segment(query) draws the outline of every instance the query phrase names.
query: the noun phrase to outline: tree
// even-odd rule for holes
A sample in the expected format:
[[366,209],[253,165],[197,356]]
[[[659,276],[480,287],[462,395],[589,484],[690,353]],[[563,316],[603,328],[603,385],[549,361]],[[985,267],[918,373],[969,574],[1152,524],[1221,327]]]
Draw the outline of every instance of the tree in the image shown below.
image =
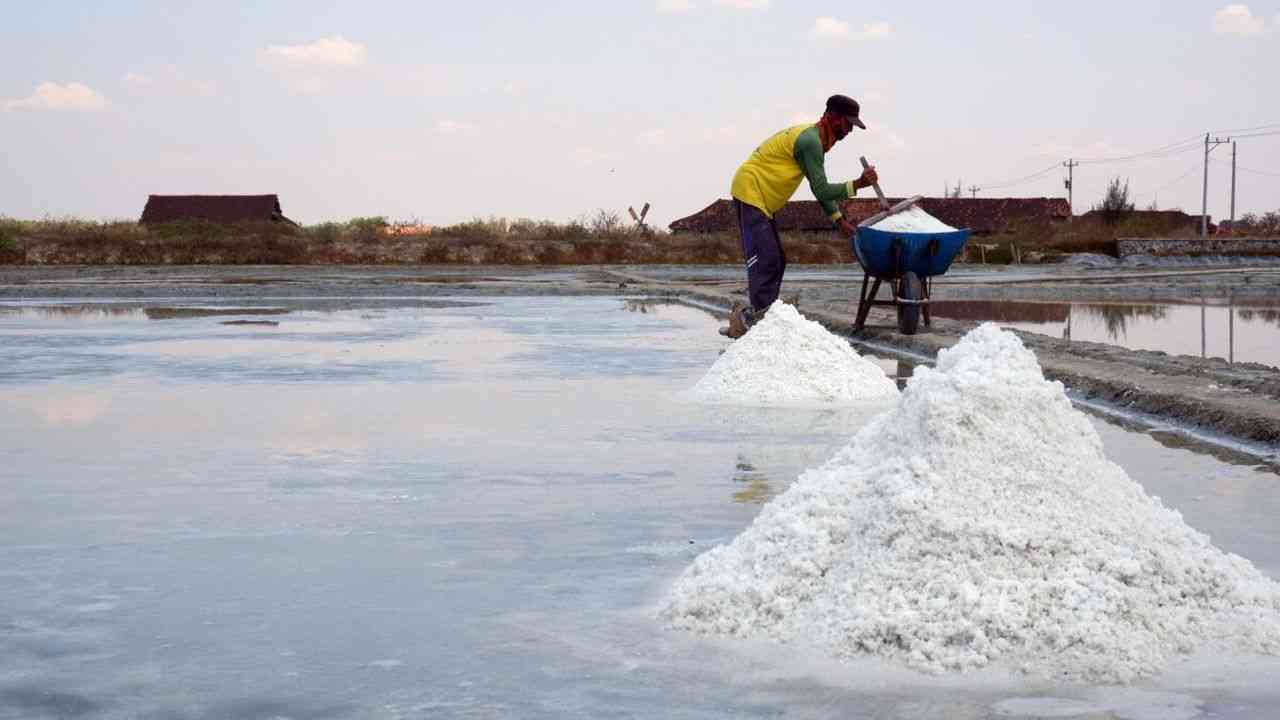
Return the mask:
[[617,212],[598,209],[595,215],[590,218],[587,224],[591,234],[606,235],[615,233],[623,230],[621,215]]
[[1280,210],[1266,213],[1260,216],[1254,213],[1246,213],[1234,224],[1233,229],[1243,234],[1258,236],[1280,236]]
[[958,198],[962,197],[962,181],[958,181],[954,188],[946,188],[944,196],[946,198]]
[[1117,221],[1126,214],[1134,210],[1134,203],[1130,201],[1129,183],[1127,178],[1122,185],[1118,176],[1110,182],[1102,203],[1094,206],[1093,209],[1102,211],[1105,220],[1112,222]]

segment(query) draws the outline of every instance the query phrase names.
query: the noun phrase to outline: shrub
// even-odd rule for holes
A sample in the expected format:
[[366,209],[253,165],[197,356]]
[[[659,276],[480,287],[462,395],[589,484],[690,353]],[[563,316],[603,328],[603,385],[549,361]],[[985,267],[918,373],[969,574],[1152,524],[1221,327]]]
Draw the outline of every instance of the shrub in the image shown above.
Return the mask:
[[598,209],[588,222],[587,226],[592,234],[599,235],[609,235],[617,233],[622,230],[623,226],[621,217],[619,213],[602,209]]
[[386,230],[390,225],[384,216],[372,216],[370,217],[358,217],[350,219],[346,224],[348,230],[354,240],[364,242],[372,241],[384,236]]
[[1101,210],[1105,219],[1110,222],[1117,222],[1134,209],[1134,203],[1130,201],[1129,183],[1127,179],[1121,186],[1120,177],[1112,180],[1101,203],[1094,206],[1094,210]]
[[21,227],[21,222],[0,215],[0,251],[7,251],[16,249],[16,239]]
[[1259,216],[1254,213],[1246,213],[1233,225],[1232,229],[1244,234],[1262,236],[1280,236],[1280,211],[1272,211]]
[[304,233],[314,238],[315,240],[326,243],[335,243],[340,239],[345,229],[342,224],[333,222],[326,222],[316,225],[310,226],[305,229]]

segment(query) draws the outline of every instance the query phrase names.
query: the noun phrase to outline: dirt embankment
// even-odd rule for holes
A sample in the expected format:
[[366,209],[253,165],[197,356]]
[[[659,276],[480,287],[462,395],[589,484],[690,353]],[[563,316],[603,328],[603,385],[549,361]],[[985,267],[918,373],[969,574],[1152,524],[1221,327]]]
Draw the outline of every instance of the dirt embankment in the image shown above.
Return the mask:
[[[1087,342],[1061,340],[1034,333],[1018,332],[1025,344],[1035,350],[1047,377],[1061,381],[1080,397],[1113,407],[1155,416],[1210,433],[1224,435],[1255,445],[1280,451],[1280,370],[1255,363],[1229,363],[1219,358],[1195,358]],[[874,308],[867,327],[856,336],[855,343],[932,358],[979,323],[935,318],[930,331],[907,337],[890,328],[895,322],[889,310]],[[663,282],[636,272],[612,273],[634,290],[694,299],[708,305],[726,308],[740,296],[733,290],[676,282]],[[852,314],[847,299],[839,302],[804,300],[803,313],[841,335],[852,335]]]
[[[21,265],[395,265],[426,264],[481,265],[732,264],[741,263],[740,241],[736,233],[672,234],[630,231],[594,232],[539,232],[465,235],[432,234],[388,235],[378,232],[328,232],[266,226],[217,226],[154,230],[136,227],[92,226],[71,230],[33,231],[10,235],[0,249],[0,264]],[[848,243],[833,233],[795,233],[784,238],[790,262],[818,264],[848,263],[853,258]]]

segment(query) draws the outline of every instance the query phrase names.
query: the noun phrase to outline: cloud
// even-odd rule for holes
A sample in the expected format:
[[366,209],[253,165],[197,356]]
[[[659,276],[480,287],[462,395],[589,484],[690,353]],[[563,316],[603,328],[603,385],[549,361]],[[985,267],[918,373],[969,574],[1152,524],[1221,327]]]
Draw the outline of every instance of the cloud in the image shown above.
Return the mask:
[[37,86],[33,94],[25,98],[5,102],[4,110],[95,111],[104,109],[107,104],[106,99],[98,92],[80,82],[72,82],[62,85],[52,82],[43,82]]
[[338,35],[326,38],[322,38],[312,43],[300,45],[272,45],[261,51],[262,56],[269,64],[292,69],[359,67],[364,65],[368,62],[367,49],[363,44],[351,42]]
[[816,18],[811,34],[821,39],[842,40],[850,38],[858,40],[868,40],[888,37],[892,32],[891,24],[884,22],[877,22],[865,23],[860,30],[853,31],[849,23],[827,16]]
[[437,121],[431,128],[432,133],[440,135],[458,135],[469,134],[477,130],[477,126],[471,123],[449,119],[442,119]]
[[667,144],[668,140],[668,133],[666,129],[658,128],[642,131],[636,140],[641,144],[654,147],[659,147]]
[[813,29],[813,33],[817,36],[822,37],[845,37],[849,35],[850,29],[849,24],[831,17],[819,17],[815,22]]
[[208,97],[214,95],[216,88],[212,82],[191,78],[176,66],[171,64],[143,72],[131,71],[126,73],[122,79],[122,83],[129,92],[136,95],[170,95]]
[[892,33],[891,25],[887,22],[873,22],[864,24],[862,30],[856,35],[862,39],[872,39],[889,37]]
[[769,0],[713,0],[713,4],[717,6],[730,8],[738,10],[749,10],[766,9],[769,5]]
[[577,167],[584,168],[595,166],[602,166],[611,162],[617,158],[616,154],[611,152],[600,150],[594,147],[586,145],[580,145],[574,148],[571,155],[574,163]]
[[671,14],[681,14],[690,12],[694,9],[694,5],[691,0],[657,0],[656,8],[658,13]]
[[745,136],[742,130],[734,125],[727,125],[725,126],[706,128],[702,131],[702,136],[704,141],[710,144],[738,144],[742,142]]
[[437,97],[449,94],[456,89],[460,81],[458,68],[446,65],[422,65],[418,66],[394,66],[377,68],[376,75],[386,94],[395,97]]
[[1230,4],[1218,10],[1213,16],[1212,25],[1213,32],[1220,34],[1230,34],[1246,36],[1259,34],[1265,31],[1265,22],[1263,18],[1254,16],[1247,5],[1239,4]]
[[[697,10],[697,5],[691,0],[656,0],[656,11],[661,14],[687,14]],[[727,8],[734,10],[763,10],[769,8],[770,0],[711,0],[712,6]]]
[[336,75],[365,67],[369,62],[367,48],[362,44],[349,41],[338,34],[303,45],[272,45],[258,52],[260,65],[275,71],[281,79],[292,91],[304,94],[315,94],[329,90]]

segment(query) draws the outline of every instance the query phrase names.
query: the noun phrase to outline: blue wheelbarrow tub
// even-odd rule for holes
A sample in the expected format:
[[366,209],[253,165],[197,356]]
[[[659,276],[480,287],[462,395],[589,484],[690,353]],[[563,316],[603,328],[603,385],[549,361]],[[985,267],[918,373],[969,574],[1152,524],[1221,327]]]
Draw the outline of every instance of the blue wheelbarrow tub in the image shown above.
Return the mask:
[[906,271],[911,271],[921,278],[944,274],[963,247],[971,233],[970,228],[938,233],[917,233],[884,231],[871,227],[859,227],[851,240],[854,255],[868,275],[884,280],[899,279]]

